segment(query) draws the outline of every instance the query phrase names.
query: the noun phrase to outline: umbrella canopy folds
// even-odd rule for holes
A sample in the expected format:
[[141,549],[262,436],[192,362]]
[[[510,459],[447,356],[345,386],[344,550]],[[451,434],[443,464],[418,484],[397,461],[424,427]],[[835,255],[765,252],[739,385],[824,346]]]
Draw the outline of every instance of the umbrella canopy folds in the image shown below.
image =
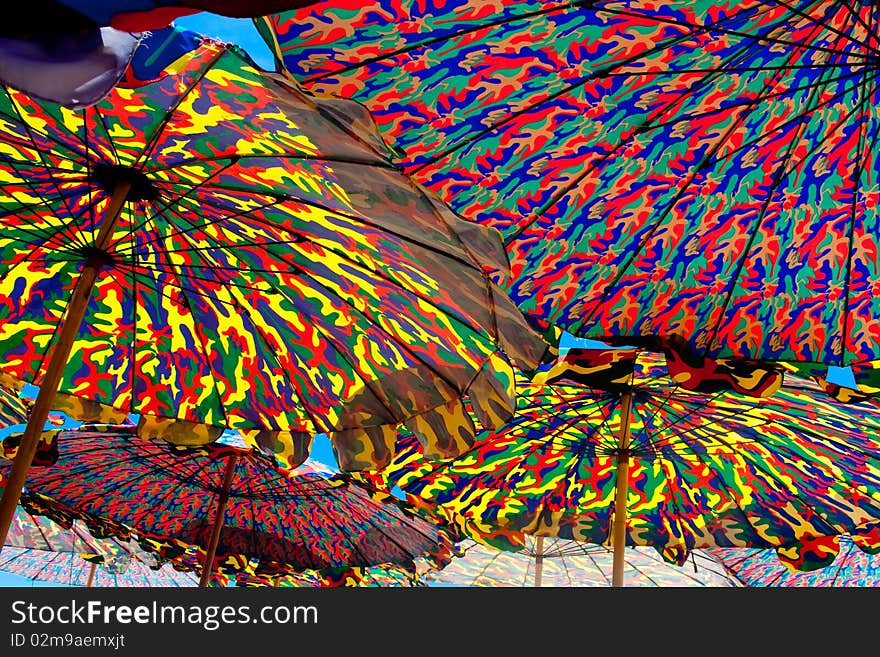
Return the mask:
[[[142,433],[192,443],[213,441],[228,426],[295,465],[306,457],[313,433],[330,433],[342,466],[355,469],[387,462],[396,424],[417,415],[421,434],[440,453],[455,453],[469,439],[458,397],[469,393],[494,418],[508,406],[512,378],[506,358],[533,368],[546,346],[484,270],[507,262],[497,232],[460,220],[434,197],[397,170],[363,107],[347,101],[315,98],[279,76],[261,71],[239,48],[199,37],[193,50],[175,54],[174,66],[140,87],[117,87],[97,105],[73,112],[4,87],[0,96],[0,357],[2,378],[40,386],[18,462],[3,496],[0,525],[5,531],[50,406],[78,418],[119,423],[132,412],[140,416]],[[143,47],[184,34],[170,29],[153,33]]]
[[880,554],[872,554],[859,548],[847,534],[833,539],[836,556],[833,562],[818,569],[806,572],[791,569],[780,563],[772,551],[744,548],[714,549],[708,552],[722,563],[729,573],[745,586],[756,587],[880,587]]
[[[197,447],[176,447],[157,439],[142,439],[121,427],[105,427],[104,431],[90,430],[58,431],[58,459],[52,467],[34,466],[21,504],[30,511],[52,518],[74,517],[100,529],[98,534],[127,540],[133,536],[142,547],[181,568],[198,567],[204,584],[213,572],[279,575],[331,568],[361,568],[388,564],[409,568],[419,559],[440,559],[452,549],[444,530],[393,505],[376,502],[365,492],[307,462],[295,470],[280,468],[273,458],[248,448],[218,443]],[[0,476],[7,474],[10,463],[0,461]]]
[[572,349],[553,366],[518,387],[518,411],[502,430],[483,432],[475,446],[458,458],[435,462],[424,458],[412,437],[402,433],[399,453],[391,467],[362,478],[380,491],[396,485],[431,515],[459,525],[464,532],[491,544],[507,540],[506,534],[521,532],[615,546],[617,584],[622,583],[623,546],[653,546],[668,560],[682,565],[691,550],[716,547],[776,548],[779,557],[798,568],[811,569],[834,558],[830,537],[850,531],[865,550],[880,548],[877,521],[880,517],[880,411],[870,402],[846,405],[828,398],[811,380],[788,377],[780,388],[765,377],[766,370],[728,371],[717,364],[690,371],[672,357],[634,349]]
[[438,194],[464,217],[502,231],[514,274],[511,295],[523,310],[581,337],[679,335],[700,355],[844,365],[880,359],[880,279],[878,234],[880,105],[877,62],[880,7],[874,0],[790,2],[673,0],[669,2],[547,0],[518,2],[379,0],[357,3],[329,0],[319,6],[256,19],[282,66],[312,90],[358,99],[372,111],[384,136],[399,151],[402,168]]
[[[605,546],[553,538],[524,536],[523,547],[517,552],[499,550],[475,541],[465,541],[459,547],[463,554],[455,558],[444,569],[424,575],[426,582],[452,586],[485,587],[603,587],[612,584],[612,550]],[[664,561],[656,551],[650,548],[634,547],[626,550],[624,578],[630,586],[680,587],[704,586],[727,587],[738,585],[717,560],[700,551],[693,551],[687,564],[679,566]]]
[[136,543],[109,538],[101,539],[91,535],[82,522],[65,518],[63,525],[43,517],[31,514],[18,507],[0,559],[0,570],[33,580],[78,586],[194,586],[199,582],[193,574],[175,571],[170,565],[161,565],[154,556],[141,550]]
[[385,567],[330,569],[307,571],[302,573],[271,576],[259,576],[241,573],[236,576],[236,586],[289,588],[367,587],[371,588],[384,587],[410,587],[425,586],[424,581],[419,574],[389,566]]

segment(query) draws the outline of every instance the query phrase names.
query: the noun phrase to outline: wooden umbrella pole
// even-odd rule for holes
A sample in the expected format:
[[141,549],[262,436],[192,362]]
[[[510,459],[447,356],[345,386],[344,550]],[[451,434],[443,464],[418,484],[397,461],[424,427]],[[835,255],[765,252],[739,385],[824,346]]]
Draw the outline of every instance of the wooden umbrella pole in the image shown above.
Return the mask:
[[622,422],[617,462],[618,466],[617,473],[615,509],[613,519],[613,556],[612,587],[623,587],[623,579],[626,537],[628,477],[629,465],[629,449],[631,430],[632,404],[632,392],[628,390],[622,394],[622,402],[621,406]]
[[542,583],[542,573],[544,556],[543,549],[543,536],[536,537],[536,550],[535,567],[535,587],[541,587]]
[[[57,342],[53,349],[33,407],[6,482],[0,501],[0,551],[5,543],[26,478],[29,469],[36,453],[39,441],[57,392],[63,372],[80,329],[95,282],[105,262],[97,253],[86,261],[71,297]],[[95,244],[96,252],[104,249],[108,244],[119,218],[131,186],[130,182],[124,181],[117,184],[102,222]]]
[[232,454],[228,460],[222,489],[219,494],[218,497],[215,519],[207,550],[204,564],[199,584],[200,587],[206,587],[213,573],[214,561],[224,521],[225,510],[229,495],[229,489],[231,485],[234,474],[235,465],[237,460],[237,454]]
[[91,562],[87,581],[85,587],[92,587],[93,581],[97,566],[97,564]]

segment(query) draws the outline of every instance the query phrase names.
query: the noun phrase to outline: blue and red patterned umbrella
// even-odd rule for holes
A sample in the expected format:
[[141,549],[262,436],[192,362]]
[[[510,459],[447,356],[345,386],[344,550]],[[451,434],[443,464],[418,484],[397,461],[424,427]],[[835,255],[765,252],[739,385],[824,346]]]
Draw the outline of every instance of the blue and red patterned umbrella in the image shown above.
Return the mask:
[[[296,574],[311,570],[368,568],[387,564],[411,569],[422,558],[440,564],[451,551],[451,542],[440,527],[407,513],[404,508],[375,501],[365,492],[307,462],[295,470],[280,468],[273,458],[245,447],[219,443],[198,447],[175,447],[161,440],[141,439],[134,435],[133,428],[107,426],[100,430],[56,431],[58,462],[32,468],[21,506],[51,519],[79,519],[103,536],[127,540],[134,537],[142,547],[180,568],[201,569],[203,584],[213,572],[225,575],[238,572],[274,575]],[[0,460],[0,478],[9,471],[9,462]]]
[[400,157],[401,166],[467,218],[503,232],[514,276],[510,291],[521,309],[581,337],[682,336],[697,354],[843,365],[880,360],[880,159],[880,78],[877,67],[880,6],[873,0],[795,2],[672,0],[593,1],[529,0],[520,2],[383,0],[327,0],[321,4],[256,19],[280,63],[311,90],[363,101]]
[[377,472],[352,475],[385,493],[397,485],[412,505],[455,526],[481,543],[516,551],[523,549],[523,535],[553,537],[614,546],[613,584],[623,585],[625,547],[651,546],[673,563],[684,564],[692,550],[719,547],[775,548],[776,557],[801,570],[811,570],[834,561],[838,534],[848,532],[862,551],[880,552],[880,411],[873,401],[846,405],[830,398],[809,379],[777,377],[773,371],[705,362],[697,370],[677,360],[674,352],[663,355],[637,349],[573,349],[531,381],[521,380],[517,388],[517,414],[500,429],[482,431],[473,447],[455,459],[429,460],[412,434],[401,432],[393,465]]

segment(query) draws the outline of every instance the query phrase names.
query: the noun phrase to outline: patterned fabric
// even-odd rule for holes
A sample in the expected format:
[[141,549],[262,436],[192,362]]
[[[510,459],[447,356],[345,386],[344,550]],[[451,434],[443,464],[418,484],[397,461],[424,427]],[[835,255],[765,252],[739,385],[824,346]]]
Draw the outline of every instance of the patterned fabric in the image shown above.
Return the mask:
[[[612,581],[612,551],[609,547],[551,538],[544,538],[538,551],[535,537],[528,537],[525,546],[518,552],[501,551],[469,540],[463,544],[463,554],[442,570],[425,575],[426,581],[452,586],[487,587],[597,587],[610,586]],[[655,550],[648,548],[627,548],[625,556],[624,578],[628,586],[686,587],[697,586],[729,587],[738,585],[715,559],[701,552],[692,552],[689,562],[681,567],[665,562]],[[535,571],[540,562],[540,575]]]
[[[683,564],[692,549],[719,547],[777,548],[779,557],[795,568],[812,569],[836,555],[835,536],[848,532],[858,536],[859,546],[865,551],[880,550],[880,411],[873,403],[841,404],[825,396],[812,381],[788,376],[783,387],[770,397],[752,397],[731,391],[709,394],[687,391],[669,377],[664,356],[644,351],[636,355],[627,391],[632,393],[626,545],[655,547],[670,562]],[[459,457],[438,463],[426,460],[416,439],[401,431],[399,452],[390,467],[380,472],[359,474],[369,485],[387,492],[397,485],[421,511],[452,524],[482,543],[515,550],[517,532],[603,544],[610,542],[622,423],[620,390],[593,387],[561,378],[552,383],[541,383],[541,373],[531,383],[522,379],[517,388],[517,414],[501,431],[482,431],[476,445]]]
[[[513,384],[508,358],[526,370],[537,365],[546,346],[484,269],[508,266],[497,231],[465,222],[393,166],[368,114],[355,102],[314,98],[280,76],[260,72],[238,48],[199,38],[197,48],[175,62],[174,72],[136,88],[116,88],[96,106],[73,112],[5,88],[0,95],[0,368],[5,380],[39,384],[84,262],[101,268],[56,399],[57,409],[80,420],[119,423],[132,412],[141,415],[140,434],[190,444],[211,442],[228,426],[293,466],[306,459],[313,433],[330,433],[344,466],[352,469],[387,464],[392,446],[374,436],[432,408],[441,416],[462,416],[459,397],[470,392],[475,404],[496,410]],[[119,221],[103,249],[94,245],[113,189],[131,184]],[[436,422],[422,436],[445,453],[456,453],[474,437],[448,436]]]
[[105,558],[102,564],[94,564],[75,553],[56,552],[5,546],[0,554],[0,570],[32,580],[65,584],[72,586],[115,587],[165,587],[198,586],[198,579],[193,573],[179,572],[170,565],[165,565],[158,569],[153,569],[136,559],[127,557],[124,567],[115,563],[112,558]]
[[[230,456],[236,457],[216,558],[218,574],[243,572],[258,575],[292,574],[306,570],[397,565],[414,571],[416,560],[433,559],[440,564],[452,545],[442,530],[395,505],[375,503],[365,492],[307,462],[295,471],[279,468],[271,458],[249,449],[223,444],[189,448],[136,437],[132,432],[110,427],[106,431],[76,430],[58,432],[58,461],[51,467],[32,467],[22,502],[23,508],[59,521],[82,520],[97,537],[135,538],[141,547],[182,570],[201,569],[216,517],[217,495],[221,491]],[[11,463],[0,462],[0,476],[7,474]]]
[[728,571],[744,585],[754,587],[880,587],[880,555],[867,553],[859,549],[850,536],[844,535],[838,537],[839,549],[833,562],[821,568],[808,572],[803,572],[788,568],[777,559],[772,551],[753,549],[717,549],[709,551],[713,556],[724,564]]
[[86,587],[91,573],[91,586],[195,586],[199,581],[191,574],[176,572],[171,565],[163,565],[152,555],[145,552],[133,541],[114,538],[96,538],[80,521],[62,517],[62,524],[17,507],[12,523],[0,556],[0,570],[33,580]]
[[300,573],[277,576],[254,576],[243,574],[236,577],[236,586],[285,588],[289,587],[310,588],[365,587],[412,587],[422,585],[418,577],[405,570],[392,567],[374,567],[370,568],[341,568],[307,571]]
[[580,337],[679,335],[700,355],[840,364],[880,360],[880,222],[880,165],[878,159],[880,88],[876,74],[876,25],[880,24],[880,5],[874,0],[792,2],[671,0],[598,1],[526,0],[516,2],[383,0],[327,0],[316,6],[256,19],[268,42],[291,75],[310,89],[362,101],[374,115],[385,138],[399,153],[401,166],[467,218],[502,231],[515,277],[509,290],[519,307]]

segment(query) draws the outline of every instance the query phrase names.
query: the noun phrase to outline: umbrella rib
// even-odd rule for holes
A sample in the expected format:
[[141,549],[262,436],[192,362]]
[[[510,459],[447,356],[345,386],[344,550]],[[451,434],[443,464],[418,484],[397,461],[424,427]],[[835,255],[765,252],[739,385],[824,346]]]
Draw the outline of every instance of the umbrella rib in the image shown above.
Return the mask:
[[[133,308],[137,307],[139,301],[135,294],[138,279],[138,275],[145,278],[151,283],[147,286],[173,302],[170,295],[164,295],[160,289],[160,281],[152,274],[160,273],[177,281],[180,292],[191,307],[188,291],[199,295],[198,291],[185,287],[178,270],[171,263],[171,258],[169,252],[161,251],[169,262],[169,271],[159,270],[154,264],[152,273],[148,265],[143,265],[137,270],[134,263],[139,258],[138,251],[132,251],[132,263],[130,270],[132,277],[132,290]],[[208,356],[209,352],[204,342],[202,334],[192,313],[187,313],[192,321],[192,332],[201,350],[203,362],[207,365],[211,378],[215,397],[218,403],[218,409],[224,425],[228,427],[228,419],[226,415],[224,400],[219,390],[212,361]],[[134,394],[132,394],[132,409],[136,403]],[[159,261],[154,250],[151,254]],[[134,377],[132,377],[132,391],[134,386]]]
[[[164,211],[170,211],[171,207],[179,204],[181,200],[196,192],[201,188],[209,183],[210,180],[220,175],[228,169],[234,164],[234,160],[230,160],[227,164],[214,171],[209,175],[196,183],[189,188],[184,193],[161,204],[157,204],[155,211],[150,214],[145,213],[145,217],[140,223],[133,225],[132,230],[136,231],[140,231],[151,223],[155,223],[155,218],[163,216]],[[141,244],[141,248],[154,245],[158,243],[162,240],[180,234],[180,232],[165,236],[161,236]],[[118,242],[113,242],[108,248],[115,248]],[[118,251],[124,253],[124,248]],[[170,226],[175,224],[169,222]]]
[[[415,244],[439,255],[465,265],[469,268],[475,269],[475,260],[469,261],[455,254],[450,253],[430,244],[418,241],[358,217],[335,211],[320,204],[303,202],[304,205],[314,207],[379,228],[385,232],[399,237],[405,241]],[[358,262],[346,253],[340,253],[333,247],[327,247],[324,243],[314,239],[310,239],[308,235],[294,231],[284,225],[269,222],[252,213],[257,210],[251,209],[231,216],[234,216],[249,214],[249,218],[268,227],[272,230],[291,233],[299,238],[304,237],[310,242],[349,260],[352,264]],[[166,239],[175,236],[184,236],[188,233],[203,227],[224,221],[228,221],[231,217],[219,217],[215,220],[202,224],[195,224],[182,214],[171,209],[178,201],[174,201],[167,204],[163,210],[174,213],[183,220],[191,225],[191,229],[179,230],[168,235]],[[453,312],[444,309],[443,313],[473,330],[478,322],[470,323]],[[143,242],[139,247],[143,248],[159,243],[158,239]],[[426,302],[437,307],[431,300],[418,295],[414,291],[408,290],[410,294],[414,295]],[[378,273],[387,280],[398,282],[377,268],[373,273]],[[161,215],[161,209],[141,225],[144,226],[156,216]],[[262,206],[264,209],[284,200],[279,198],[272,203]],[[272,245],[270,243],[249,243],[244,246]],[[194,247],[186,251],[194,250],[207,249],[212,247]],[[453,229],[452,234],[460,242],[458,234]],[[218,246],[222,251],[226,248],[222,244]],[[198,184],[203,185],[207,180]],[[123,253],[126,250],[118,250]]]
[[[290,227],[279,223],[274,223],[261,217],[257,213],[285,202],[293,202],[309,208],[315,208],[332,215],[377,229],[432,252],[466,265],[471,268],[475,268],[475,261],[480,262],[474,257],[470,260],[436,246],[431,240],[422,241],[371,220],[366,216],[343,211],[324,204],[290,195],[279,196],[273,192],[254,192],[258,194],[270,195],[274,197],[272,202],[259,205],[257,207],[227,215],[199,224],[189,221],[191,228],[171,233],[169,237],[184,234],[234,218],[244,217],[268,227],[273,230],[289,233],[312,243],[323,244],[307,232],[294,230]],[[226,208],[212,203],[210,198],[200,199],[199,203],[222,211]],[[441,217],[441,223],[448,228],[455,240],[462,242],[457,232],[446,224]],[[192,190],[180,195],[177,200],[169,203],[162,210],[170,209],[179,199],[187,196]],[[245,192],[248,190],[237,190],[217,185],[219,190]],[[199,186],[205,186],[209,179],[199,182]],[[470,251],[462,247],[469,256]],[[282,208],[278,210],[287,214]]]
[[[45,152],[39,148],[34,137],[31,126],[22,114],[17,103],[16,104],[8,94],[8,89],[7,94],[15,111],[19,125],[25,130],[34,150],[39,156],[40,162],[49,176],[49,180],[55,190],[55,199],[60,199],[64,205],[67,213],[71,218],[70,222],[66,222],[52,213],[53,218],[59,219],[61,226],[65,232],[72,227],[74,214],[71,207],[67,202],[67,197],[62,193],[61,186],[58,181],[51,173],[51,168],[45,157]],[[9,160],[8,156],[4,155],[4,159]],[[83,112],[83,122],[85,119],[85,112]],[[29,183],[29,187],[33,190],[33,186]]]
[[[741,112],[727,129],[712,144],[698,166],[694,167],[689,173],[687,179],[679,187],[672,199],[667,202],[658,217],[640,239],[635,248],[631,250],[627,258],[618,268],[614,276],[605,287],[604,291],[598,299],[592,303],[592,309],[589,313],[585,313],[578,326],[582,327],[591,320],[602,304],[636,259],[680,199],[684,197],[688,187],[696,178],[707,171],[715,153],[719,152],[722,147],[728,139],[746,120],[750,113],[755,111],[757,102],[766,96],[765,90],[768,94],[772,86],[768,83],[755,98],[755,104],[744,106],[745,111]],[[736,58],[731,58],[730,61],[747,56],[747,48],[735,53]],[[815,93],[819,86],[811,85],[811,93]],[[580,178],[569,186],[572,187],[579,182]],[[780,82],[777,75],[774,84]],[[712,80],[705,80],[705,85],[709,84]],[[661,110],[665,112],[672,104]],[[579,329],[572,327],[574,333]],[[542,207],[538,212],[544,212]]]
[[[674,493],[676,489],[671,486],[673,481],[681,483],[685,481],[673,459],[664,459],[660,458],[661,468],[665,462],[670,467],[674,476],[674,480],[668,476],[668,473],[664,472],[664,476],[669,479],[670,487],[670,493],[668,497],[668,501],[673,512],[670,516],[670,520],[674,519],[677,526],[681,532],[683,540],[680,544],[684,547],[687,553],[691,552],[692,546],[688,545],[685,538],[686,528],[682,521],[685,517]],[[649,442],[647,422],[643,421],[643,426],[646,439]],[[664,547],[668,546],[673,541],[667,540]],[[669,539],[675,538],[667,533]]]
[[[800,86],[786,86],[779,90],[755,97],[744,101],[732,102],[725,104],[719,103],[717,107],[710,109],[704,109],[698,112],[675,115],[668,120],[652,124],[649,128],[653,130],[672,126],[679,123],[691,122],[699,118],[706,118],[736,108],[752,107],[760,102],[792,95],[802,91],[812,90],[816,86],[814,81]],[[863,65],[863,69],[855,72],[837,75],[829,79],[826,84],[833,82],[842,82],[859,76],[867,65]],[[778,72],[782,72],[797,68],[796,66],[779,66],[767,70],[774,70]],[[832,70],[832,66],[823,65],[814,67],[826,72]],[[745,145],[751,145],[761,140],[760,138],[747,141]],[[721,72],[732,72],[732,68],[717,69]],[[738,147],[731,152],[739,152],[743,147]],[[840,64],[841,68],[845,68],[847,64]],[[785,127],[790,121],[781,125]],[[620,148],[623,144],[619,144],[616,148]],[[669,105],[664,110],[669,110]],[[715,162],[725,159],[721,158]]]
[[[94,206],[90,205],[79,214],[70,212],[71,219],[69,223],[53,224],[48,218],[58,219],[56,214],[49,212],[45,214],[36,212],[39,206],[44,206],[48,209],[49,201],[41,197],[40,203],[23,205],[15,209],[0,214],[0,220],[5,220],[11,217],[18,219],[21,223],[11,228],[44,241],[35,245],[35,249],[50,244],[54,241],[59,243],[58,250],[70,250],[69,245],[64,241],[65,235],[74,243],[74,247],[84,248],[87,244],[82,239],[81,231],[69,231],[77,217]],[[19,213],[32,212],[49,224],[46,228],[24,224],[30,221],[26,216]],[[30,244],[31,242],[8,235],[3,235],[4,240],[13,240]],[[37,194],[30,180],[25,183]],[[65,201],[74,194],[66,196],[59,194],[59,198],[63,197]],[[7,228],[3,232],[9,232],[10,228]],[[0,154],[5,159],[9,159]]]
[[[52,332],[42,351],[36,370],[31,370],[31,379],[35,382],[38,376],[51,352],[54,352],[53,345],[55,338],[61,331],[63,322],[61,320],[67,313],[70,307],[76,286],[75,285],[69,290],[63,311],[59,315],[59,320],[53,323]],[[82,332],[82,328],[85,326],[85,322],[75,337],[76,340]],[[63,377],[59,385],[63,388]]]
[[[848,335],[850,292],[850,286],[852,275],[852,256],[854,251],[855,231],[855,226],[858,215],[858,200],[861,183],[862,174],[865,169],[864,165],[867,161],[871,153],[875,152],[880,134],[880,122],[876,122],[875,129],[870,148],[864,149],[863,138],[867,139],[864,127],[866,116],[866,103],[868,95],[866,70],[862,78],[861,90],[859,102],[859,112],[862,119],[859,123],[858,151],[862,156],[856,158],[853,179],[853,197],[849,222],[845,276],[844,278],[841,338],[841,351],[839,364],[844,365],[844,357],[847,352],[846,343]],[[880,88],[875,77],[872,91],[872,96]]]
[[860,13],[854,10],[854,8],[845,1],[847,0],[840,0],[839,4],[861,25],[867,30],[867,38],[864,44],[867,49],[873,49],[876,53],[878,48],[871,48],[869,39],[873,37],[875,41],[880,42],[880,35],[874,28],[873,13],[869,13],[869,22],[865,22]]
[[[392,284],[407,295],[437,309],[444,315],[472,331],[477,331],[481,326],[479,321],[469,321],[451,308],[445,308],[428,296],[406,286],[406,280],[381,268],[377,265],[374,269],[352,257],[348,252],[331,247],[326,249],[323,244],[317,243],[321,249],[331,253],[348,262],[349,266],[367,274],[377,277]],[[275,253],[268,247],[280,245],[287,245],[295,242],[267,241],[235,244],[235,248],[262,247],[289,265],[285,255]],[[173,251],[161,250],[164,254],[207,251],[232,251],[233,249],[219,245],[175,249]],[[241,268],[219,265],[197,265],[187,264],[189,268],[198,269],[202,268],[214,271],[241,271]],[[229,281],[222,284],[254,291],[269,292],[272,288],[263,289],[252,285],[238,284]],[[248,267],[246,271],[254,273],[273,274],[277,275],[282,272],[262,268]],[[312,280],[320,284],[322,289],[331,290],[324,283],[320,283],[319,276],[315,271],[308,274]],[[157,263],[150,266],[163,273],[169,273]],[[192,274],[187,276],[196,280],[208,280]],[[298,269],[305,271],[305,269],[294,262]],[[301,254],[304,259],[309,254]]]
[[[729,392],[725,390],[720,390],[708,395],[687,394],[684,400],[692,406],[689,411],[683,415],[669,411],[669,413],[674,413],[674,419],[678,422],[682,422],[688,419],[699,411],[702,411]],[[653,405],[657,407],[650,416],[652,420],[656,419],[661,411],[674,399],[676,392],[680,391],[680,386],[674,385],[671,390],[667,391],[648,392],[644,401],[644,405],[649,407]],[[670,442],[653,441],[653,445],[662,447],[673,444]],[[655,401],[658,396],[663,400],[659,404]],[[698,424],[701,428],[710,425],[704,424]],[[662,423],[658,420],[657,425],[662,428]],[[727,417],[715,421],[720,422]]]
[[230,49],[230,45],[223,45],[205,64],[186,89],[181,90],[174,102],[169,106],[164,115],[157,125],[151,137],[144,136],[144,146],[136,161],[132,164],[132,168],[141,168],[142,164],[147,161],[156,147],[162,134],[176,111],[184,101],[206,77],[208,73],[214,66]]
[[[712,479],[716,481],[719,488],[726,492],[728,501],[735,507],[746,526],[748,526],[754,538],[760,538],[770,547],[770,543],[763,536],[760,530],[754,523],[740,503],[740,501],[732,487],[728,485],[727,481],[712,467],[712,463],[706,460],[698,453],[694,452],[697,460],[703,464],[712,475]],[[672,459],[662,459],[672,465],[673,471],[677,473],[677,469]],[[732,449],[732,453],[742,453]],[[748,540],[755,540],[751,538]]]
[[[770,130],[753,139],[744,142],[735,148],[730,150],[724,157],[716,159],[714,163],[721,162],[738,153],[742,152],[748,148],[755,145],[768,136],[802,121],[811,114],[820,109],[828,107],[841,99],[848,93],[853,91],[863,85],[861,79],[852,86],[837,92],[829,98],[817,104],[810,110],[797,115],[793,118],[780,123]],[[854,116],[857,111],[854,107],[846,113],[833,127],[840,127],[845,121]],[[822,143],[821,141],[808,150],[807,155],[815,153]],[[795,166],[784,172],[785,176],[795,170]],[[813,92],[819,90],[819,85],[811,85]],[[880,73],[874,73],[871,79],[876,81]],[[839,78],[834,78],[822,84],[827,85]],[[806,157],[793,161],[802,162]]]
[[[686,429],[684,434],[676,433],[681,439],[681,444],[685,445],[689,444],[685,438],[693,431],[697,429],[705,429],[716,425],[720,425],[731,418],[750,417],[749,411],[758,409],[759,404],[755,402],[749,410],[736,409],[725,412],[715,411],[719,415],[713,420],[708,422],[704,421],[700,424],[696,424]],[[809,426],[796,423],[783,423],[777,419],[777,424],[793,431],[828,442],[836,443],[840,442],[825,434],[812,430]],[[768,437],[759,435],[751,439],[738,441],[739,444],[762,444]],[[687,415],[675,415],[673,424],[667,425],[670,429],[677,423],[682,422],[698,409],[694,407]],[[748,404],[750,400],[739,396],[732,401],[742,404]],[[857,450],[859,454],[872,457],[872,452],[861,450]],[[856,451],[856,448],[848,444],[844,443],[848,452]],[[675,444],[671,439],[667,439],[666,445],[674,448]],[[766,421],[765,416],[754,416],[755,420]],[[730,453],[737,453],[736,449]],[[722,434],[728,431],[721,431]]]

